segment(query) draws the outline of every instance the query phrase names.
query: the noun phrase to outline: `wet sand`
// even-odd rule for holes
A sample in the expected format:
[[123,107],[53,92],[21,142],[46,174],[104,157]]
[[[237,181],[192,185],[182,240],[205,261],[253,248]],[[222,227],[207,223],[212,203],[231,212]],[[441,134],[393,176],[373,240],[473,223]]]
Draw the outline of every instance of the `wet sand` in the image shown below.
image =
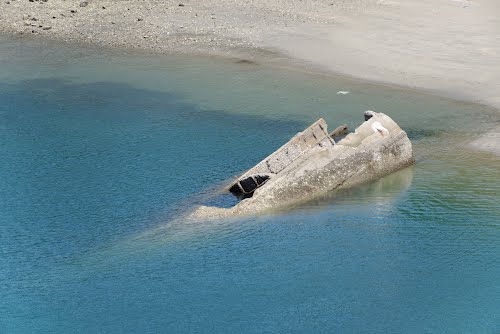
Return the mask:
[[[182,1],[160,1],[156,0],[136,1],[90,1],[86,7],[80,7],[78,1],[49,0],[43,1],[2,0],[0,4],[0,32],[24,38],[42,37],[70,42],[87,43],[108,47],[133,48],[163,52],[181,52],[243,57],[250,60],[258,55],[280,60],[294,60],[323,72],[334,72],[364,79],[426,90],[436,94],[484,104],[500,109],[500,17],[500,5],[494,0],[425,0],[417,1],[361,0],[345,1],[283,0],[271,1],[255,0],[243,3],[232,0]],[[500,154],[500,126],[495,130],[470,145],[480,149]],[[481,129],[470,129],[476,133]]]

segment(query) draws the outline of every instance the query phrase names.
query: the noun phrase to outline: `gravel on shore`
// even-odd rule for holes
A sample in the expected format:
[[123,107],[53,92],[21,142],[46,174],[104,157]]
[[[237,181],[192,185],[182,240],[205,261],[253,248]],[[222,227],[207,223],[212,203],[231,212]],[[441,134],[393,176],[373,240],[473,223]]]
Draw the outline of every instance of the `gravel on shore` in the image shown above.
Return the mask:
[[265,1],[261,0],[252,0],[243,2],[234,0],[207,0],[201,1],[187,0],[90,0],[81,8],[79,0],[0,0],[0,31],[22,37],[39,36],[70,42],[83,42],[103,46],[135,48],[160,51],[202,50],[206,52],[236,48],[259,48],[262,34],[268,29],[285,31],[299,23],[333,24],[336,12],[354,10],[358,1],[353,1],[346,5],[344,1],[284,0]]

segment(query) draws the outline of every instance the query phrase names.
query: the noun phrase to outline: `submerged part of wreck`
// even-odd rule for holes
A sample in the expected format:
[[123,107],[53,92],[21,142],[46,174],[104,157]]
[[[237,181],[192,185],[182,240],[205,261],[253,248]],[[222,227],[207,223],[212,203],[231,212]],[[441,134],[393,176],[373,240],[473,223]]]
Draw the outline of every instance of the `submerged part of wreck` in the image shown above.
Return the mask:
[[374,180],[413,164],[414,160],[411,143],[406,133],[387,115],[370,111],[369,115],[365,114],[366,121],[355,130],[337,143],[328,134],[326,121],[320,119],[294,137],[287,143],[239,177],[227,189],[232,193],[244,199],[231,208],[200,206],[191,213],[190,217],[214,218],[257,213],[281,208],[303,202],[331,191],[343,189]]

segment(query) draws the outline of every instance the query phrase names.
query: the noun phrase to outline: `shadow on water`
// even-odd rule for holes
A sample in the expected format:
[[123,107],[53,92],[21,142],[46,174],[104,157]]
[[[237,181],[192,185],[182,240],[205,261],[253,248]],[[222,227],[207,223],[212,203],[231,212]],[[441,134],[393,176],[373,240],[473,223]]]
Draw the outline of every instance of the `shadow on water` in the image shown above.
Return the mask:
[[405,132],[407,133],[408,137],[411,141],[424,139],[425,138],[433,137],[437,137],[444,134],[445,132],[446,131],[436,129],[408,128],[404,128]]

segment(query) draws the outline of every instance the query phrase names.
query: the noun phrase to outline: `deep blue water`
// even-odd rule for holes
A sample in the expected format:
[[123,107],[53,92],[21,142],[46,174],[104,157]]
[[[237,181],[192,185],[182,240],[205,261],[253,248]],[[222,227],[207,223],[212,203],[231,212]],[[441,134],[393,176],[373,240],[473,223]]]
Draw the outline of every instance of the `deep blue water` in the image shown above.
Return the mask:
[[[0,40],[0,57],[6,65],[0,76],[0,328],[0,333],[459,333],[498,333],[500,329],[500,206],[499,158],[467,149],[471,128],[487,128],[500,122],[497,112],[480,107],[394,89],[282,70],[265,66],[247,67],[223,60],[115,54],[104,51]],[[254,164],[321,115],[330,121],[353,124],[362,120],[361,112],[372,105],[394,117],[413,138],[418,164],[375,183],[319,199],[275,215],[211,222],[185,222],[178,218],[228,179]],[[347,86],[352,93],[344,97],[334,92]],[[52,56],[38,57],[49,49]]]

